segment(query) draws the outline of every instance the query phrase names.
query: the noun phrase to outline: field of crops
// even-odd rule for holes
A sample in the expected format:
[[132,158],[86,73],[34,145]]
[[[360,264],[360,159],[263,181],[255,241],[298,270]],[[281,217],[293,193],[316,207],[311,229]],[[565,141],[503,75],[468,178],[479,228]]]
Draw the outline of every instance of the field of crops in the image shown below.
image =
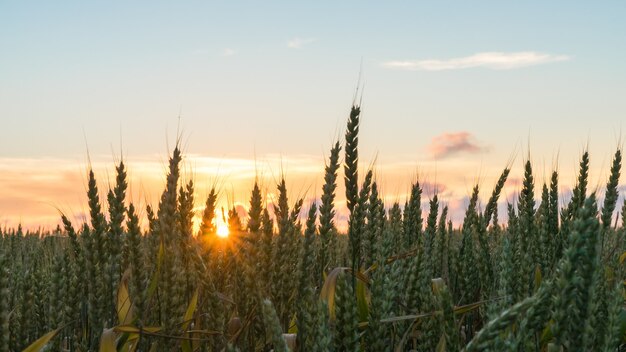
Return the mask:
[[[181,182],[180,166],[184,156],[177,146],[170,157],[166,186],[157,206],[138,209],[126,199],[127,171],[122,161],[116,168],[117,176],[111,190],[99,191],[93,171],[88,174],[89,223],[73,224],[65,215],[57,231],[35,232],[9,228],[0,230],[0,351],[204,351],[591,351],[616,351],[623,347],[626,318],[624,307],[625,205],[617,203],[622,154],[618,149],[613,157],[606,185],[597,190],[589,185],[589,154],[583,152],[572,198],[563,204],[559,192],[559,174],[553,171],[549,184],[536,184],[531,161],[526,162],[519,198],[508,206],[507,220],[499,223],[498,200],[511,170],[505,168],[493,189],[474,188],[461,226],[453,226],[446,207],[436,196],[426,200],[418,181],[411,186],[411,195],[404,204],[384,204],[372,171],[358,173],[358,136],[360,108],[352,107],[343,140],[332,146],[326,165],[320,203],[307,204],[301,199],[289,199],[284,179],[277,184],[278,201],[269,209],[257,184],[250,195],[247,218],[240,218],[234,208],[227,214],[229,237],[218,236],[215,218],[217,189],[208,196],[199,231],[193,231],[194,184]],[[349,221],[347,232],[340,234],[335,223],[335,193],[340,182],[345,184]],[[479,202],[479,192],[490,196],[486,205]],[[142,228],[140,214],[146,214],[149,226]]]

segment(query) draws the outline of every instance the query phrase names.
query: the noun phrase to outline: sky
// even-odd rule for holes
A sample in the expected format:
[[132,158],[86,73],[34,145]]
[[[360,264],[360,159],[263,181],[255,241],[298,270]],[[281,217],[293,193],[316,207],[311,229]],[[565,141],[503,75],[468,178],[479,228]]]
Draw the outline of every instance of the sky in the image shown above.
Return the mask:
[[[502,201],[514,201],[523,173],[523,162],[529,158],[534,164],[538,187],[555,167],[561,173],[563,199],[568,197],[581,153],[588,148],[592,159],[592,183],[600,187],[605,182],[613,152],[623,144],[623,123],[626,112],[626,5],[621,1],[589,2],[413,1],[373,2],[367,1],[265,2],[221,1],[48,2],[0,0],[0,226],[53,227],[59,222],[59,210],[81,221],[86,209],[86,174],[90,165],[95,169],[103,195],[114,178],[114,164],[123,157],[130,172],[130,200],[142,205],[157,203],[164,185],[166,161],[179,135],[185,155],[185,180],[195,180],[198,212],[211,187],[218,186],[222,206],[238,205],[244,211],[255,177],[262,182],[268,203],[275,197],[275,183],[284,174],[292,201],[301,196],[310,201],[320,197],[324,162],[334,141],[342,140],[348,113],[356,95],[362,106],[360,137],[361,174],[373,166],[388,205],[395,201],[403,203],[412,181],[417,179],[425,185],[424,201],[438,191],[458,220],[473,185],[479,183],[486,198],[501,170],[509,164],[514,168]],[[345,217],[342,188],[338,190],[339,217]]]

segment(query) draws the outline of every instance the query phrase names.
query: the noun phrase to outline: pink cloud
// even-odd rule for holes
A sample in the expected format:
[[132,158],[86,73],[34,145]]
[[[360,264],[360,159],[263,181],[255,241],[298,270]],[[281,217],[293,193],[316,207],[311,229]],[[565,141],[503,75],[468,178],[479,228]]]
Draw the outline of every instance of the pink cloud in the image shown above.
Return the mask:
[[433,138],[429,147],[430,153],[436,158],[444,158],[458,154],[465,153],[474,154],[487,150],[478,144],[473,135],[465,131],[458,132],[444,133]]
[[425,181],[420,184],[424,194],[427,196],[425,197],[429,199],[433,196],[431,195],[437,194],[439,195],[444,194],[449,190],[447,186],[445,184]]
[[507,180],[506,184],[509,186],[517,188],[520,188],[523,184],[523,178],[519,177],[509,177]]

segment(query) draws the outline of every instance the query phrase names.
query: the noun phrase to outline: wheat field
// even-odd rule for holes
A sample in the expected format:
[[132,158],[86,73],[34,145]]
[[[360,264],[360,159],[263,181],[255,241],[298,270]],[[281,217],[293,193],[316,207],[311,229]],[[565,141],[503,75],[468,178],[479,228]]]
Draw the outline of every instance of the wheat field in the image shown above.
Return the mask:
[[[425,351],[618,351],[625,347],[624,264],[626,257],[626,204],[617,204],[622,155],[618,148],[613,157],[605,187],[594,189],[589,185],[589,153],[583,152],[571,200],[561,201],[558,171],[553,171],[548,184],[537,184],[531,161],[525,163],[522,188],[517,199],[508,206],[508,214],[498,214],[499,197],[511,170],[506,166],[492,190],[474,187],[462,224],[453,225],[446,205],[435,194],[427,200],[418,181],[413,184],[406,203],[384,204],[373,170],[359,170],[359,138],[360,108],[354,105],[347,120],[344,139],[332,145],[324,168],[320,202],[305,203],[304,199],[290,199],[284,178],[277,183],[278,201],[269,208],[257,183],[250,194],[248,215],[242,219],[234,208],[227,213],[228,237],[215,224],[218,190],[213,189],[206,200],[199,231],[193,227],[195,184],[181,182],[181,163],[184,157],[178,145],[170,155],[165,188],[158,204],[140,210],[126,198],[128,171],[122,160],[116,167],[116,177],[109,190],[98,189],[93,171],[88,172],[88,223],[72,223],[67,215],[61,215],[61,225],[54,231],[25,231],[21,228],[0,229],[0,351]],[[339,183],[345,184],[349,220],[346,232],[337,230],[335,202]],[[481,193],[490,197],[484,205],[478,200]],[[141,226],[145,213],[149,226]]]

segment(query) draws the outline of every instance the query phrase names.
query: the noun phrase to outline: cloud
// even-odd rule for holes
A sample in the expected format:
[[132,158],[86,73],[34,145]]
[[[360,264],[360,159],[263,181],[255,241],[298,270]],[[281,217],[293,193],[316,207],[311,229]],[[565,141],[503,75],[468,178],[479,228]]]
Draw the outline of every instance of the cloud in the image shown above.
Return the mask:
[[495,70],[508,70],[556,62],[567,61],[571,58],[565,55],[556,55],[529,51],[527,52],[515,52],[511,53],[497,52],[484,52],[465,57],[446,59],[409,60],[401,61],[390,61],[383,63],[383,67],[394,69],[400,69],[414,71],[434,71],[453,70],[473,68],[485,68]]
[[[88,212],[86,195],[87,167],[81,160],[44,158],[0,158],[0,226],[16,226],[21,222],[27,228],[55,228],[60,218],[58,208],[79,224],[83,220],[83,214]],[[305,155],[284,156],[269,154],[261,155],[254,159],[217,157],[187,154],[184,159],[182,170],[183,180],[194,179],[196,190],[196,206],[203,209],[209,189],[215,185],[219,194],[218,209],[229,209],[240,200],[247,204],[254,181],[258,179],[263,192],[274,190],[277,180],[283,169],[287,176],[287,183],[294,198],[313,186],[321,184],[325,160],[319,156]],[[128,171],[128,199],[141,209],[147,204],[157,205],[163,190],[165,167],[161,158],[153,155],[128,157],[125,161]],[[102,197],[105,197],[114,176],[114,165],[108,156],[92,155],[92,164]],[[195,217],[202,216],[200,210]]]
[[[286,177],[290,205],[303,196],[305,201],[301,216],[305,215],[311,200],[315,199],[319,206],[325,160],[322,156],[301,154],[288,157],[278,154],[263,154],[254,158],[238,157],[220,157],[196,154],[186,154],[181,169],[182,180],[194,179],[196,192],[194,209],[196,226],[200,220],[208,192],[214,185],[218,192],[218,217],[223,207],[227,212],[234,205],[241,216],[245,215],[254,181],[259,180],[264,202],[272,213],[278,197],[276,184],[283,173]],[[87,166],[83,160],[72,158],[0,158],[0,226],[16,226],[21,222],[26,228],[35,229],[40,227],[52,229],[60,222],[59,208],[79,226],[88,216],[86,191],[87,181]],[[434,138],[429,151],[440,160],[422,160],[418,171],[415,162],[399,159],[391,163],[381,158],[375,166],[380,195],[389,209],[395,201],[404,204],[412,181],[418,178],[424,191],[422,196],[424,213],[428,208],[426,203],[436,190],[441,204],[449,205],[449,214],[456,227],[462,222],[473,183],[474,170],[481,169],[480,180],[484,186],[480,196],[489,197],[489,186],[494,184],[502,171],[500,165],[483,169],[473,158],[441,159],[461,153],[476,153],[488,149],[467,132],[444,133]],[[166,161],[159,155],[140,155],[126,158],[129,185],[127,199],[141,210],[148,204],[157,206],[165,184]],[[113,161],[109,155],[92,155],[92,163],[102,199],[106,205],[106,193],[115,178]],[[517,183],[524,170],[516,168],[502,193],[499,218],[501,223],[506,221],[506,201],[515,201],[520,188]],[[342,233],[346,231],[349,217],[343,182],[338,182],[335,203],[335,223]],[[571,197],[571,188],[562,187],[559,200],[566,201]],[[576,169],[561,175],[561,179],[576,180]],[[372,165],[363,160],[358,170],[365,170]],[[140,211],[142,222],[146,226],[145,211]],[[488,201],[481,197],[481,205]]]
[[426,198],[430,198],[432,195],[436,194],[441,195],[441,194],[446,192],[448,189],[445,184],[435,182],[423,181],[419,183],[424,193],[429,197]]
[[472,154],[479,153],[487,149],[478,144],[475,140],[474,136],[464,130],[460,132],[446,133],[433,138],[429,147],[430,153],[436,158],[442,159],[451,156],[462,153],[467,153]]
[[299,49],[308,44],[315,42],[317,40],[314,38],[300,38],[296,37],[288,41],[287,44],[288,47],[294,49]]
[[234,49],[230,48],[226,48],[222,50],[221,55],[225,57],[232,56],[236,53]]

